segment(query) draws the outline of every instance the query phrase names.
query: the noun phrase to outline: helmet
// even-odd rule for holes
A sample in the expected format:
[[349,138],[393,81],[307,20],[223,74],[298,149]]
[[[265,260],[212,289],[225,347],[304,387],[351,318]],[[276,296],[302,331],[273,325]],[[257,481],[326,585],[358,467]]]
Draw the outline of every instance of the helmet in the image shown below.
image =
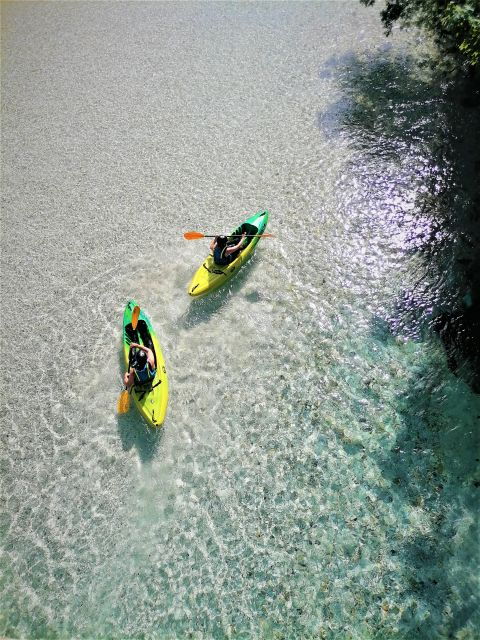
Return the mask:
[[134,368],[138,370],[142,370],[146,365],[147,361],[147,355],[144,350],[137,349],[135,356],[134,364]]

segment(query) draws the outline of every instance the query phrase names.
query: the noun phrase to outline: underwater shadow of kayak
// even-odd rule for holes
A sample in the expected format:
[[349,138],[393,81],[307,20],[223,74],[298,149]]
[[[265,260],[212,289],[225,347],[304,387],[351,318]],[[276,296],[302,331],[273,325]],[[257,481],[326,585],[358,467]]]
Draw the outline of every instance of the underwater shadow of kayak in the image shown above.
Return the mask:
[[[130,398],[130,410],[124,414],[117,414],[117,426],[122,445],[123,451],[129,451],[133,446],[137,449],[141,462],[145,464],[150,462],[155,455],[159,445],[163,431],[163,427],[159,428],[150,427],[145,421],[136,409],[134,402]],[[124,367],[123,350],[119,350],[119,368],[123,377]]]
[[192,299],[186,312],[178,318],[178,323],[181,328],[188,329],[193,327],[203,322],[208,322],[215,313],[228,304],[232,296],[236,294],[242,287],[256,262],[255,254],[246,264],[242,266],[237,275],[227,284],[223,286],[204,297],[196,300]]
[[124,451],[129,451],[133,446],[137,449],[140,459],[143,464],[149,463],[154,457],[156,453],[162,437],[163,428],[155,428],[148,426],[136,410],[134,406],[132,406],[129,413],[116,416],[119,435],[122,442],[122,447]]

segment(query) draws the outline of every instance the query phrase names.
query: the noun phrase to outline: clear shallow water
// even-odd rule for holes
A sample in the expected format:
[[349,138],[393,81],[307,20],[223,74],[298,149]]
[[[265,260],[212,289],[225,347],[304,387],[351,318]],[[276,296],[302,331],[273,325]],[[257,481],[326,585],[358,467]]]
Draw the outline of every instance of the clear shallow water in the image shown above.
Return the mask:
[[[0,634],[14,638],[475,638],[477,577],[474,469],[477,465],[479,400],[449,369],[441,342],[429,328],[432,315],[466,293],[450,273],[457,239],[425,211],[421,197],[454,180],[453,169],[435,151],[449,133],[445,93],[415,64],[421,43],[404,35],[386,43],[375,15],[354,3],[152,4],[17,3],[3,5],[3,150],[4,200],[2,218],[3,361],[10,359],[10,340],[15,342],[25,365],[22,377],[3,380],[2,441],[2,576]],[[134,412],[119,418],[114,412],[121,383],[120,329],[123,306],[131,296],[140,301],[156,325],[169,370],[171,397],[164,431],[150,432]],[[265,240],[230,289],[190,304],[185,286],[207,250],[207,243],[183,241],[183,230],[223,231],[259,208],[269,208],[275,240]]]

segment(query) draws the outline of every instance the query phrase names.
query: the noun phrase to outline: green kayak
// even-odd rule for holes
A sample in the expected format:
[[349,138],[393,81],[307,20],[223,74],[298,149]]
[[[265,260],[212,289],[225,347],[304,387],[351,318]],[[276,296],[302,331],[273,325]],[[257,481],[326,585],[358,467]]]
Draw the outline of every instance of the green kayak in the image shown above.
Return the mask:
[[[229,264],[225,266],[220,266],[215,263],[212,254],[208,256],[196,272],[188,287],[188,294],[195,298],[200,298],[221,287],[237,274],[241,266],[249,260],[261,237],[246,237],[243,246],[234,260]],[[248,219],[233,231],[227,242],[236,243],[239,239],[232,236],[240,236],[245,232],[248,234],[262,234],[266,227],[269,215],[266,210],[257,213]]]
[[141,310],[135,331],[132,326],[132,316],[133,310],[137,304],[133,299],[126,306],[123,318],[123,344],[126,370],[130,367],[129,358],[131,341],[149,348],[154,352],[156,367],[155,378],[147,383],[133,386],[132,395],[138,410],[151,426],[159,427],[164,423],[168,401],[168,382],[164,359],[154,330],[148,317],[145,312]]

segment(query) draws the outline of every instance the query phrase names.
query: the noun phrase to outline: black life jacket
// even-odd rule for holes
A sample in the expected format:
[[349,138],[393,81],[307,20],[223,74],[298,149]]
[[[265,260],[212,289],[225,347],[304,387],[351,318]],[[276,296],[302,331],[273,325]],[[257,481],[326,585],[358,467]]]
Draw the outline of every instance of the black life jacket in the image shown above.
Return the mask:
[[231,261],[231,256],[226,256],[225,253],[227,248],[227,244],[221,249],[217,246],[215,246],[213,253],[214,262],[218,265],[228,265]]

